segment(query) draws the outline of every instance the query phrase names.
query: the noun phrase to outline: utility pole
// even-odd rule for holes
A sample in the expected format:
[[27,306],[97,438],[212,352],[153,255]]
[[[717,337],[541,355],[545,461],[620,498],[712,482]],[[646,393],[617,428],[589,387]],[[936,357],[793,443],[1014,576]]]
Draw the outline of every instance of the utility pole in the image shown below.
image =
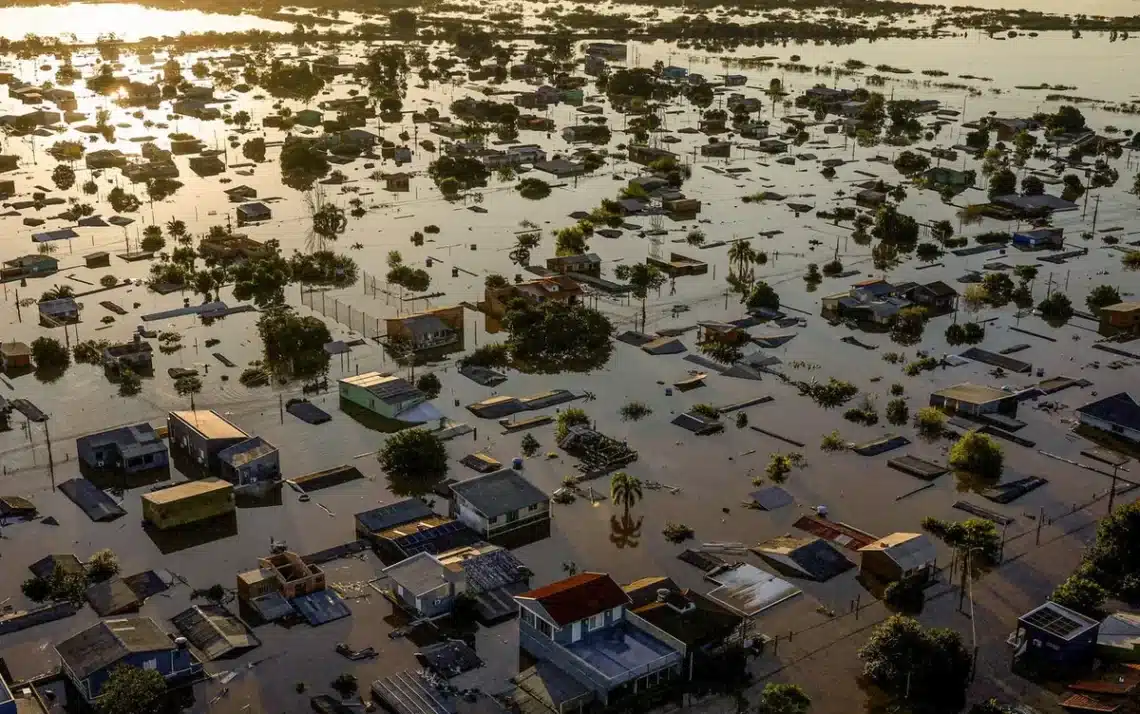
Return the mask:
[[49,422],[45,419],[44,424],[45,437],[47,446],[47,450],[49,465],[49,471],[52,484],[52,490],[55,491],[54,463],[52,449],[49,426]]
[[1101,199],[1099,194],[1095,199],[1094,208],[1094,212],[1092,220],[1091,232],[1095,234],[1098,216],[1099,206]]

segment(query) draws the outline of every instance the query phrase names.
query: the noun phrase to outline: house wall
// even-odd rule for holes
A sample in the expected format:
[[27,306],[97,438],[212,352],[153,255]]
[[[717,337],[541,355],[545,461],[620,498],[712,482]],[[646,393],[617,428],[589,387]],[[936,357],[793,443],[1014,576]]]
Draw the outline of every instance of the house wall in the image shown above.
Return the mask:
[[239,487],[261,483],[276,481],[280,479],[280,453],[277,449],[269,453],[245,463],[236,468],[224,463],[220,464],[221,472],[224,477]]
[[891,582],[901,579],[903,573],[900,567],[889,557],[881,551],[866,551],[861,554],[860,572],[872,575],[884,581]]
[[1068,641],[1020,621],[1019,622],[1019,634],[1023,634],[1025,642],[1025,654],[1036,659],[1058,664],[1077,664],[1091,657],[1095,649],[1098,630],[1094,628],[1072,641]]
[[202,667],[194,661],[188,649],[173,648],[168,650],[161,650],[143,653],[132,653],[112,666],[93,674],[81,683],[77,683],[81,691],[86,694],[89,700],[99,696],[100,691],[110,676],[111,671],[120,664],[132,666],[142,669],[152,669],[158,671],[166,680],[188,675]]
[[171,413],[168,417],[168,433],[170,446],[180,449],[193,460],[203,466],[214,472],[219,470],[218,452],[242,441],[249,437],[244,437],[228,439],[208,439]]
[[236,508],[232,488],[196,494],[175,501],[159,503],[143,498],[143,520],[161,530],[196,522],[231,512]]
[[1090,427],[1109,433],[1116,437],[1125,439],[1135,442],[1140,442],[1140,430],[1133,429],[1116,425],[1101,419],[1088,415],[1082,413],[1078,413],[1079,422],[1083,425]]
[[124,472],[129,474],[154,469],[163,468],[167,466],[169,462],[168,450],[150,452],[140,456],[132,457],[124,462],[121,467]]

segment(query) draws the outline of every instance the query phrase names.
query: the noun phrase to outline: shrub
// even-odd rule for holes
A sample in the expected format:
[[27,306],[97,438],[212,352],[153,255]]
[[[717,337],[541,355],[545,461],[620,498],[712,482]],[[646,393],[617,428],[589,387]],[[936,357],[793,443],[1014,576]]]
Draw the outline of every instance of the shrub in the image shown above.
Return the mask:
[[946,421],[946,417],[941,411],[934,407],[924,407],[917,412],[915,416],[915,425],[921,434],[929,438],[941,436],[944,430]]
[[662,532],[665,538],[672,543],[680,543],[693,538],[695,533],[693,529],[685,524],[672,522],[667,522]]
[[559,412],[557,419],[555,433],[556,440],[560,441],[568,435],[571,427],[581,425],[588,426],[590,423],[590,419],[583,409],[572,407]]
[[649,406],[642,402],[636,401],[631,401],[621,407],[619,411],[623,421],[637,421],[651,414],[652,410]]
[[837,429],[832,432],[824,435],[821,441],[820,448],[826,452],[834,452],[845,451],[847,448],[847,444]]
[[949,463],[953,468],[986,478],[999,478],[1003,468],[1003,454],[999,445],[990,437],[975,431],[971,431],[963,436],[950,450]]
[[889,423],[893,425],[901,425],[907,423],[909,416],[909,409],[904,399],[898,398],[890,400],[886,408],[886,417]]

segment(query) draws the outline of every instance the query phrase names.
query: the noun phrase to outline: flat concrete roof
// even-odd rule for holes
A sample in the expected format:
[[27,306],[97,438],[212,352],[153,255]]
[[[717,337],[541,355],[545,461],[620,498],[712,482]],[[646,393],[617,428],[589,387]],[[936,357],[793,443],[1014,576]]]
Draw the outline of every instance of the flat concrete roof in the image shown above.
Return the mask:
[[222,491],[232,491],[233,485],[220,479],[203,479],[189,482],[141,495],[143,500],[156,504],[164,504],[199,495]]
[[935,395],[960,402],[972,404],[983,404],[1015,396],[1009,392],[993,387],[968,383],[963,383],[934,392]]
[[248,434],[212,410],[187,411],[172,411],[171,415],[182,421],[208,439],[222,439],[249,438]]

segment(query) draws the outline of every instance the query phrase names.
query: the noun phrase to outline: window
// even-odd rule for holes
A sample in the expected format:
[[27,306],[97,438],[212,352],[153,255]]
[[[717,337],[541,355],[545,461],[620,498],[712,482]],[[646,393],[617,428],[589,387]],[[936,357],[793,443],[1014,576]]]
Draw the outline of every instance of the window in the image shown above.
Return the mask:
[[600,628],[604,625],[605,619],[604,613],[600,613],[590,617],[587,621],[587,630],[592,631]]
[[155,658],[144,661],[143,666],[143,670],[157,670],[157,659]]
[[509,524],[516,521],[519,520],[519,511],[510,511],[506,516],[506,520]]
[[496,516],[488,519],[488,523],[491,524],[496,524],[498,520],[498,516]]
[[544,620],[536,618],[537,620],[537,628],[541,634],[548,638],[553,639],[553,627]]
[[533,504],[528,507],[528,511],[530,512],[534,512],[538,510],[539,506],[538,504]]
[[521,608],[521,618],[524,624],[526,624],[532,627],[536,627],[536,618],[534,613],[524,608]]

